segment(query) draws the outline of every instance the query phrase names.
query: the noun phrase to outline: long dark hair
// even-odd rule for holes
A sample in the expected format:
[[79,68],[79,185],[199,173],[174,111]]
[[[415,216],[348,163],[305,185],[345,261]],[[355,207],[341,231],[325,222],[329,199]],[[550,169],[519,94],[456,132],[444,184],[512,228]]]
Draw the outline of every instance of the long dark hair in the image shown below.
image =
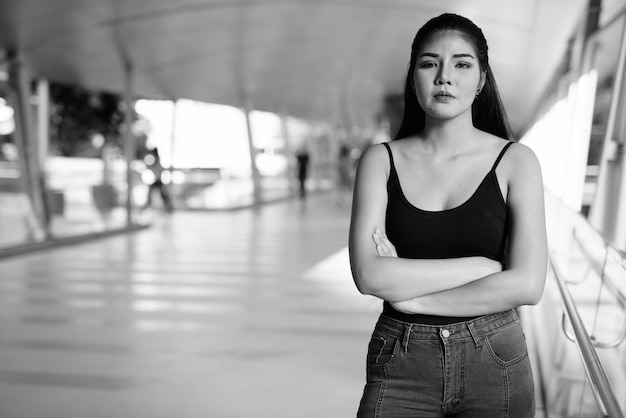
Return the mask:
[[444,31],[458,31],[472,43],[476,51],[480,70],[486,74],[485,84],[480,93],[475,99],[472,105],[472,118],[474,126],[479,129],[505,139],[513,140],[514,136],[511,130],[488,59],[488,46],[482,30],[467,18],[454,14],[446,13],[432,19],[419,29],[412,43],[411,54],[404,90],[404,109],[401,123],[394,139],[398,139],[418,134],[424,129],[425,119],[425,113],[419,104],[415,92],[414,79],[413,75],[415,70],[417,58],[424,45],[434,34]]

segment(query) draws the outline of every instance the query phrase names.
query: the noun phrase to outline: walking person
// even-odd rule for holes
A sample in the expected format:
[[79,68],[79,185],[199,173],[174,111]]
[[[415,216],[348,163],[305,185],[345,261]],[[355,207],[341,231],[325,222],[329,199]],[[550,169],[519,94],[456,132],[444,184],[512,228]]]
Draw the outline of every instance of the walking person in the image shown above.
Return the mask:
[[547,250],[541,170],[537,158],[528,147],[514,142],[488,59],[488,47],[481,29],[464,17],[445,13],[428,21],[415,35],[404,92],[404,113],[400,129],[391,143],[371,145],[358,162],[349,241],[351,269],[359,292],[383,299],[383,307],[368,346],[366,382],[358,412],[358,417],[534,417],[533,380],[525,341],[517,313],[518,306],[536,304],[542,296],[547,268]]
[[304,147],[296,153],[297,170],[297,174],[299,190],[299,194],[300,198],[306,198],[306,182],[308,175],[308,169],[310,157],[308,152]]
[[157,148],[153,148],[148,155],[147,162],[147,168],[154,174],[154,181],[149,185],[147,195],[146,202],[144,206],[144,210],[152,206],[152,199],[154,192],[158,192],[161,198],[164,210],[169,214],[173,212],[173,204],[167,187],[162,180],[162,175],[164,171]]

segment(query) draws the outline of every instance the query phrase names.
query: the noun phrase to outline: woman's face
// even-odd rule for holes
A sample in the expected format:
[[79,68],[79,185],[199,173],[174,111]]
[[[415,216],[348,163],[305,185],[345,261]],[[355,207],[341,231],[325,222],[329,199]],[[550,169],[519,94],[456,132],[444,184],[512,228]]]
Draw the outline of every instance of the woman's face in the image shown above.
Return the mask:
[[471,114],[471,106],[476,95],[483,86],[485,81],[485,75],[480,69],[478,58],[473,45],[457,32],[452,31],[438,32],[427,42],[418,54],[413,78],[417,99],[427,116],[442,120],[451,119],[467,113]]

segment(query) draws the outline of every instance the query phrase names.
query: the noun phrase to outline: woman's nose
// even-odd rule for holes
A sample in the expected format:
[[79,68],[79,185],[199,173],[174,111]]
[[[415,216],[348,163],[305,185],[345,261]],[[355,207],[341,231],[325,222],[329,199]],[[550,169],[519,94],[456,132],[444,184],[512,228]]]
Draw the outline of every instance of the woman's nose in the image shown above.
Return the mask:
[[448,72],[446,68],[442,66],[441,68],[440,66],[440,70],[438,73],[435,81],[437,85],[449,84],[450,82],[450,78]]

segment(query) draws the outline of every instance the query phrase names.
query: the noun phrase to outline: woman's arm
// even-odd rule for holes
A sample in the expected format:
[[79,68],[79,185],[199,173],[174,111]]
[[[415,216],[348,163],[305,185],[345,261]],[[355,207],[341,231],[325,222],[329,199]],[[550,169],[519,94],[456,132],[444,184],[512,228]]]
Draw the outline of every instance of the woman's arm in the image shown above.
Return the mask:
[[390,168],[389,157],[383,145],[376,145],[369,148],[362,156],[359,162],[355,182],[349,240],[350,263],[355,284],[361,293],[372,295],[388,301],[402,301],[464,285],[501,269],[500,263],[481,257],[473,257],[439,260],[420,260],[396,258],[380,256],[372,242],[372,233],[377,228],[384,232],[387,201],[387,181]]
[[[547,268],[547,244],[543,195],[543,185],[539,163],[533,152],[525,146],[515,145],[507,153],[510,163],[508,171],[508,190],[507,203],[509,210],[510,226],[508,262],[505,270],[453,289],[431,294],[411,300],[394,304],[395,308],[403,312],[450,316],[469,316],[487,314],[525,305],[538,304],[543,292]],[[384,255],[393,256],[387,249]]]

